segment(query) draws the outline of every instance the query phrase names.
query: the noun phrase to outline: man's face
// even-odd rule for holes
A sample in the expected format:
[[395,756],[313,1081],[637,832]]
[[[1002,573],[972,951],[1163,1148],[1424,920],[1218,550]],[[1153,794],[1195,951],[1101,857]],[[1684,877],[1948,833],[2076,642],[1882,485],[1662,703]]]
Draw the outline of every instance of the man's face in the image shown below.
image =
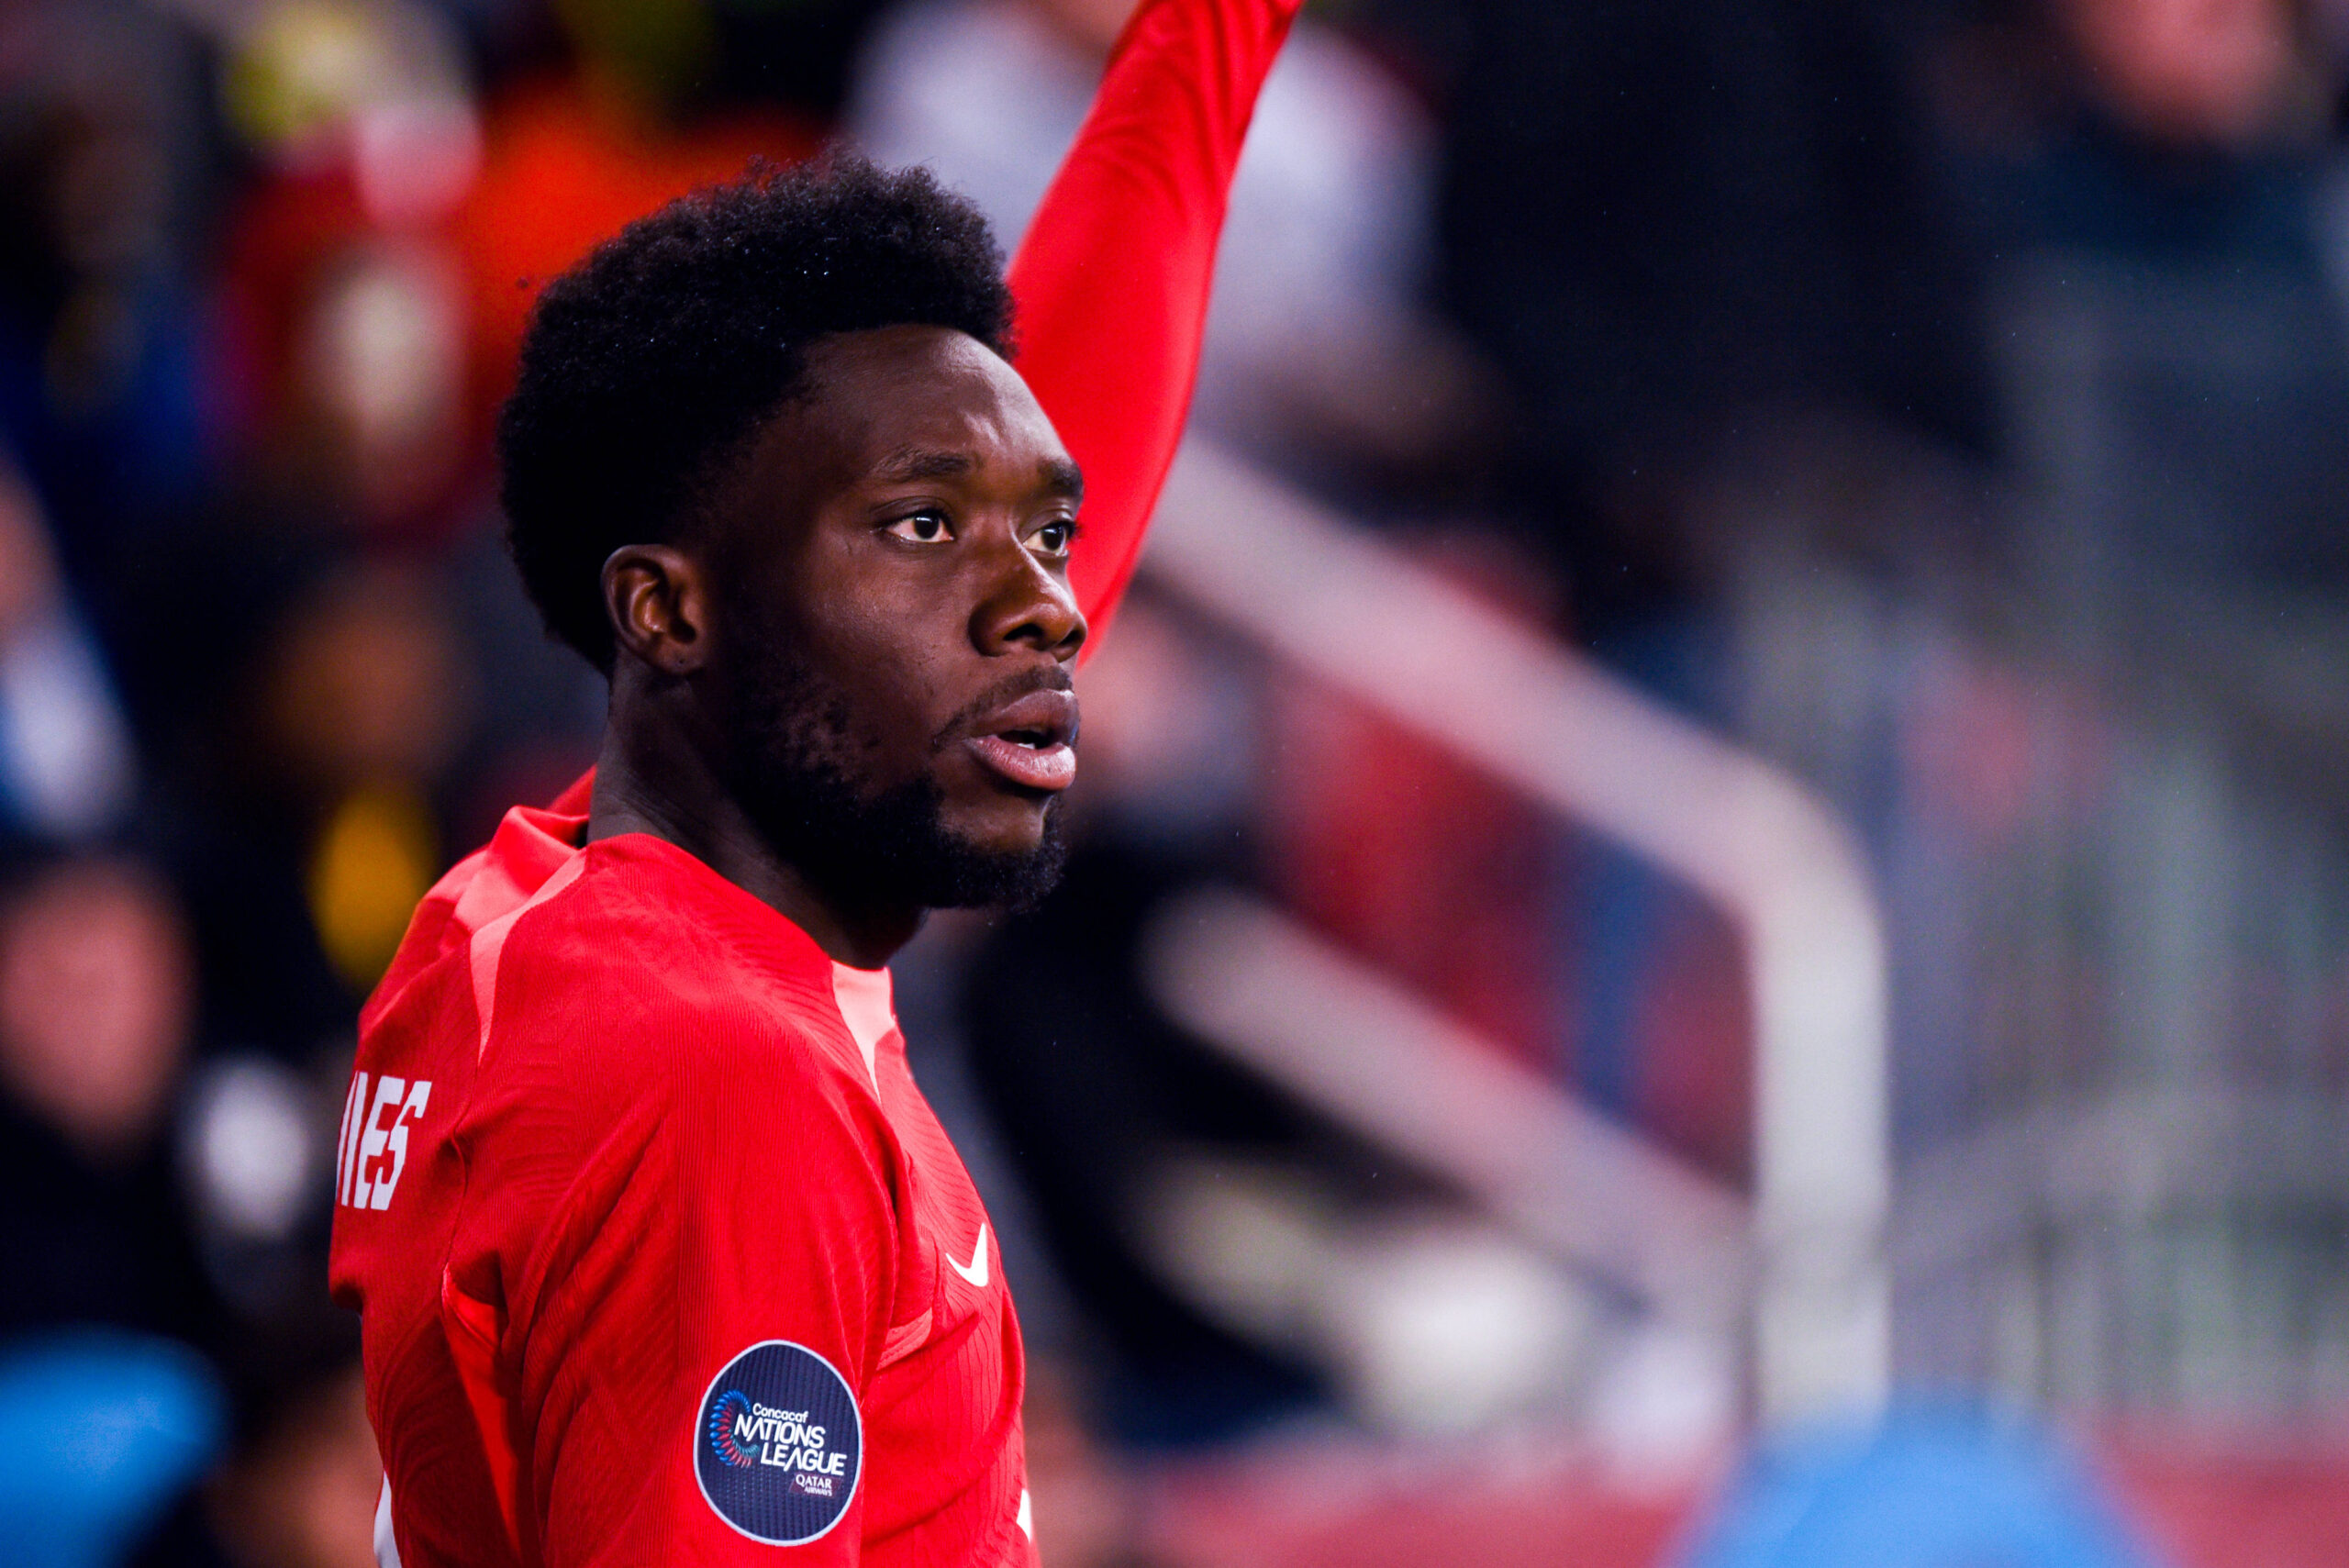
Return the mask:
[[715,669],[722,684],[733,789],[778,853],[840,897],[928,906],[1029,901],[1048,888],[1059,867],[1058,795],[1074,776],[1075,704],[1068,671],[1085,632],[1065,575],[1078,488],[1076,471],[1031,393],[1005,361],[968,336],[939,328],[904,327],[833,336],[808,350],[808,389],[769,422],[727,499],[711,564],[721,609]]

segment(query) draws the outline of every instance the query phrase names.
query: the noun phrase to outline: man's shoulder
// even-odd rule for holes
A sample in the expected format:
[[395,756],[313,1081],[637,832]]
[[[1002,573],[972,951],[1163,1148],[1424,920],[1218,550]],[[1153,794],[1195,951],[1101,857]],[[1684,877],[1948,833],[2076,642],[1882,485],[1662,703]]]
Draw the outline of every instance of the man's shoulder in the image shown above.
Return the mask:
[[507,930],[478,935],[466,957],[464,978],[488,1015],[484,1056],[548,1050],[607,1073],[674,1070],[681,1058],[753,1054],[772,1071],[836,1068],[845,1030],[830,989],[829,962],[801,932],[736,889],[712,886],[714,873],[673,864],[682,852],[597,845],[582,854],[579,873],[517,915]]

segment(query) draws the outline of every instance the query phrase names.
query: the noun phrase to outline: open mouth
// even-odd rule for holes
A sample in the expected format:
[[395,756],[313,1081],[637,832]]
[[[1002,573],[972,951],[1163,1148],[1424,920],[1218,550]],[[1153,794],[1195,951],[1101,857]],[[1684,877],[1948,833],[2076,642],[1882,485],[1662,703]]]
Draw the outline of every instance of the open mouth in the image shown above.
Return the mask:
[[1024,788],[1051,792],[1067,788],[1076,774],[1074,742],[1078,708],[1073,693],[1051,690],[1029,693],[981,721],[979,732],[967,742],[982,764],[1007,781]]

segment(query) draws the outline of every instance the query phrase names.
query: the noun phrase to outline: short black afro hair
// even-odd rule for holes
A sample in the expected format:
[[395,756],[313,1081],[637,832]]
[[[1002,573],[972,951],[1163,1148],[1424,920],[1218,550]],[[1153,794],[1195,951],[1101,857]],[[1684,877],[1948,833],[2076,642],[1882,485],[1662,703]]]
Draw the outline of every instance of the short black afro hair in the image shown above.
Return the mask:
[[693,526],[710,491],[768,417],[798,390],[806,347],[829,334],[910,323],[955,328],[1008,355],[1011,309],[1001,254],[979,209],[920,168],[889,171],[844,150],[787,170],[755,164],[743,178],[680,199],[630,226],[545,287],[524,336],[517,387],[502,412],[497,439],[509,544],[524,582],[551,632],[608,673],[615,649],[600,585],[602,563],[623,544],[678,542]]

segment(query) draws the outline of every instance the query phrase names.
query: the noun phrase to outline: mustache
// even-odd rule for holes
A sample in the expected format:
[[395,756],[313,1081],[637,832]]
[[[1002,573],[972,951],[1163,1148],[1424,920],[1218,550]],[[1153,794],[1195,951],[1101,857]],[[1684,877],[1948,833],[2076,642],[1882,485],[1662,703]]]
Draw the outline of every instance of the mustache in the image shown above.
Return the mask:
[[[930,749],[933,753],[943,750],[963,736],[967,728],[1019,698],[1039,691],[1074,692],[1074,680],[1066,666],[1055,664],[1004,678],[985,690],[951,718],[932,738]],[[1073,746],[1078,737],[1074,727],[1068,740]]]

